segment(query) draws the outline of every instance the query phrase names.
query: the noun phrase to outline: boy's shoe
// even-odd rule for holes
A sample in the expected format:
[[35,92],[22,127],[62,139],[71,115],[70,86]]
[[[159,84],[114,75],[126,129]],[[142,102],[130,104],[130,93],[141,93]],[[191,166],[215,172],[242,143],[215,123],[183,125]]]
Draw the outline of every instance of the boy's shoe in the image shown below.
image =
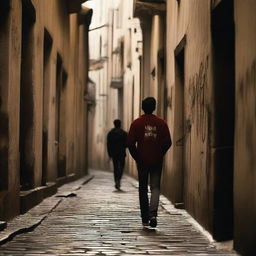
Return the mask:
[[120,180],[117,180],[115,184],[115,188],[118,190],[120,190]]
[[157,221],[156,217],[152,217],[150,220],[149,225],[154,228],[157,226]]
[[149,225],[149,219],[145,217],[146,218],[142,218],[142,223],[143,227],[148,227]]

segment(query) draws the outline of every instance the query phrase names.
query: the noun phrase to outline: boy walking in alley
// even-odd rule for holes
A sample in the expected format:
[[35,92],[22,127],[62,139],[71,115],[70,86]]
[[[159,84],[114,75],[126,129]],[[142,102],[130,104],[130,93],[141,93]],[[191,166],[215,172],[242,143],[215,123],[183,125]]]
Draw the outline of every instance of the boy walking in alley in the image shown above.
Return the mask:
[[112,158],[114,170],[114,174],[115,188],[119,190],[121,185],[121,180],[125,163],[126,152],[127,140],[127,133],[122,129],[121,128],[121,122],[119,119],[115,119],[117,120],[114,120],[114,128],[110,130],[110,131],[107,136],[107,149],[109,157]]
[[[145,114],[132,122],[128,136],[128,146],[130,153],[136,162],[138,171],[139,185],[139,198],[142,222],[143,226],[157,227],[157,214],[159,202],[161,177],[163,158],[165,154],[171,146],[172,143],[169,129],[166,122],[162,119],[152,114],[156,107],[156,100],[152,97],[147,97],[142,102],[142,109]],[[148,177],[150,181],[151,198],[149,203],[148,196]]]

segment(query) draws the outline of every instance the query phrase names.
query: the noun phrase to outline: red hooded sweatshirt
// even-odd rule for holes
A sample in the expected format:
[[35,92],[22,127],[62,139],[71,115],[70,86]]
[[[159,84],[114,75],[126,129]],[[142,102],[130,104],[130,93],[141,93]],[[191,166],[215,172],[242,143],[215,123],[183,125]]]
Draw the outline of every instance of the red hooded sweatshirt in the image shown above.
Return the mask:
[[166,122],[162,119],[152,114],[145,114],[140,117],[132,122],[129,132],[128,137],[128,142],[127,142],[129,150],[133,158],[139,163],[147,165],[153,165],[162,163],[163,157],[172,144],[170,133]]

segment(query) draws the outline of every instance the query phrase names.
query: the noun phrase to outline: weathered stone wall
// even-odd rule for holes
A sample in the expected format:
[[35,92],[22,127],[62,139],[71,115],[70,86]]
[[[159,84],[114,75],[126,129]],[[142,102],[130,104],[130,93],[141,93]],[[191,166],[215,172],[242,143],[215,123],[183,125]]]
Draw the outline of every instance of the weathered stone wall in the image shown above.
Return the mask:
[[166,115],[173,141],[173,146],[167,154],[163,176],[163,192],[175,203],[184,204],[185,209],[202,225],[213,234],[214,238],[218,240],[230,239],[233,235],[233,181],[234,107],[234,26],[232,1],[220,1],[216,2],[200,0],[196,1],[173,1],[167,1],[166,25],[167,29],[166,54],[167,61],[166,74],[167,89],[166,102]]
[[[58,182],[59,178],[63,180],[70,175],[79,176],[87,173],[86,158],[87,108],[84,99],[88,77],[88,28],[90,19],[83,18],[86,14],[78,21],[78,14],[70,14],[70,9],[67,1],[57,0],[31,0],[26,1],[1,1],[0,38],[1,53],[0,58],[1,65],[0,74],[0,118],[1,122],[0,141],[1,174],[0,193],[0,218],[7,219],[17,215],[20,211],[20,185],[23,190],[32,190],[38,187],[47,185],[48,182]],[[78,7],[77,12],[81,12]]]
[[19,159],[19,146],[18,142],[19,134],[19,106],[20,60],[21,45],[19,39],[21,35],[21,31],[20,27],[21,21],[21,5],[19,1],[1,1],[0,38],[1,49],[0,60],[1,65],[0,72],[0,121],[1,125],[0,136],[0,160],[1,164],[0,169],[1,176],[0,197],[0,214],[1,218],[6,219],[11,218],[19,212]]
[[171,198],[174,203],[185,202],[185,208],[202,224],[209,229],[211,229],[212,209],[212,197],[211,199],[212,183],[209,162],[209,115],[210,93],[211,82],[209,76],[211,64],[210,59],[211,50],[210,37],[210,1],[175,1],[167,1],[167,8],[167,98],[167,119],[171,132],[173,142],[173,146],[166,156],[166,166],[163,178],[163,192]]
[[256,18],[254,14],[256,10],[256,3],[252,0],[245,1],[239,0],[235,0],[236,43],[236,94],[235,137],[235,162],[234,185],[234,199],[235,219],[234,226],[235,230],[234,235],[234,243],[235,249],[239,250],[244,255],[254,255],[256,248],[256,233],[255,229],[256,221],[256,203],[255,199],[256,189],[256,162],[255,158],[256,146],[256,84],[256,38],[255,34],[256,24]]

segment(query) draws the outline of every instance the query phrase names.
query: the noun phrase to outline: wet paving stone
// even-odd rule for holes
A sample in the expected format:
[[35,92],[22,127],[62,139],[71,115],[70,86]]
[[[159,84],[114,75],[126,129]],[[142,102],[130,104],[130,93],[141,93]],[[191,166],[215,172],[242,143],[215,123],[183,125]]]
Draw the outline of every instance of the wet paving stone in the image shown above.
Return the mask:
[[[199,230],[188,221],[188,216],[183,214],[181,210],[174,209],[168,200],[163,197],[161,199],[161,205],[159,209],[158,226],[156,229],[146,229],[142,227],[140,217],[138,197],[138,193],[135,181],[128,177],[124,178],[122,184],[122,192],[116,192],[113,186],[113,176],[111,172],[93,171],[95,177],[88,183],[84,185],[79,185],[79,181],[72,183],[65,189],[59,190],[59,195],[67,195],[73,192],[74,188],[79,187],[75,191],[76,196],[65,196],[59,197],[53,196],[51,200],[56,204],[43,220],[33,231],[18,235],[11,241],[0,246],[0,255],[26,256],[49,255],[72,256],[95,255],[100,256],[123,255],[127,256],[132,255],[230,255],[237,255],[235,252],[226,250],[218,250],[213,243],[208,240]],[[42,213],[47,213],[46,203],[43,202],[32,215],[28,213],[26,219],[20,219],[24,223],[30,223],[30,217],[35,218],[41,214],[40,207],[42,207]]]

